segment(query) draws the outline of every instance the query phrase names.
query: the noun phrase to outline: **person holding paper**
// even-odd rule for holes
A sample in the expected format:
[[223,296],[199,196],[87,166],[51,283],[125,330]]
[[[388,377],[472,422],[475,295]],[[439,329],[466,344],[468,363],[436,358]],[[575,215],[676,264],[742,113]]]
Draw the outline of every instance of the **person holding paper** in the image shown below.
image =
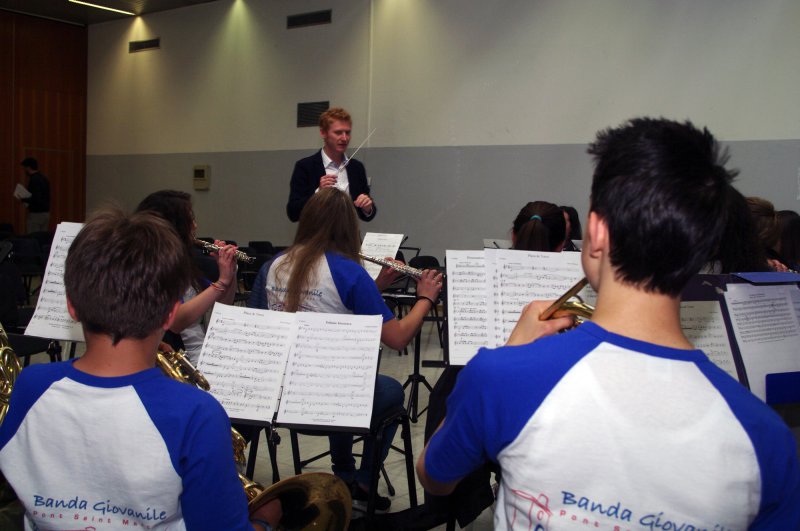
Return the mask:
[[466,365],[448,402],[447,416],[418,459],[417,472],[425,489],[435,494],[449,494],[461,479],[488,459],[500,465],[502,473],[494,519],[495,529],[583,529],[588,526],[606,529],[800,529],[800,470],[794,437],[778,415],[689,343],[680,326],[680,295],[686,283],[714,254],[726,229],[728,206],[734,190],[717,143],[707,130],[663,119],[640,118],[601,132],[588,150],[596,162],[582,249],[582,269],[598,296],[592,320],[567,333],[543,338],[570,323],[568,318],[542,322],[539,317],[549,304],[539,301],[527,305],[505,347],[482,350]]
[[[237,288],[237,266],[234,254],[237,247],[218,240],[214,243],[221,248],[215,257],[219,273],[218,279],[212,282],[204,277],[196,264],[193,268],[192,282],[182,298],[182,304],[168,331],[180,335],[188,360],[196,365],[199,357],[205,335],[205,331],[201,321],[206,312],[217,302],[229,305],[233,302]],[[171,190],[160,190],[149,195],[137,206],[137,211],[152,211],[168,221],[184,243],[187,252],[191,255],[194,244],[196,225],[190,195],[184,192]]]
[[[442,274],[432,270],[426,270],[417,282],[417,302],[402,320],[398,320],[386,305],[374,281],[362,266],[358,255],[361,245],[355,207],[347,194],[335,188],[325,188],[311,197],[302,212],[293,245],[271,263],[267,272],[265,287],[267,309],[279,311],[302,311],[366,315],[381,315],[383,319],[381,341],[391,348],[399,350],[405,347],[416,334],[438,296],[442,286]],[[339,434],[330,436],[330,447],[334,473],[352,486],[354,509],[365,511],[370,472],[367,466],[375,449],[365,443],[360,468],[356,471],[352,451],[352,436]],[[372,415],[374,419],[404,403],[403,388],[397,380],[379,374],[376,383]],[[380,463],[386,458],[397,427],[393,424],[384,432],[384,446],[380,450]],[[390,499],[378,496],[377,511],[384,512],[390,508]]]
[[82,325],[86,341],[85,354],[76,360],[28,366],[18,377],[11,396],[9,412],[0,428],[0,468],[25,507],[26,529],[72,530],[90,525],[105,530],[160,529],[265,531],[278,523],[281,513],[280,501],[260,507],[250,521],[247,499],[234,463],[229,419],[221,405],[207,392],[168,377],[155,365],[157,346],[181,307],[180,298],[190,282],[191,263],[186,248],[166,221],[148,211],[129,216],[117,211],[104,211],[92,218],[72,242],[65,264],[64,278],[69,314]]
[[326,110],[320,117],[320,134],[323,141],[323,147],[319,152],[296,162],[290,183],[290,193],[286,208],[288,218],[294,222],[298,221],[305,204],[317,191],[330,187],[335,187],[349,194],[355,207],[359,218],[365,221],[371,221],[377,213],[377,208],[370,194],[370,189],[364,166],[360,161],[347,157],[346,152],[351,138],[352,122],[351,116],[346,110],[337,107]]
[[38,170],[38,161],[34,158],[29,158],[24,159],[21,163],[22,168],[28,178],[27,196],[20,197],[20,199],[28,208],[26,227],[28,234],[35,232],[49,231],[50,193],[50,186],[47,177]]

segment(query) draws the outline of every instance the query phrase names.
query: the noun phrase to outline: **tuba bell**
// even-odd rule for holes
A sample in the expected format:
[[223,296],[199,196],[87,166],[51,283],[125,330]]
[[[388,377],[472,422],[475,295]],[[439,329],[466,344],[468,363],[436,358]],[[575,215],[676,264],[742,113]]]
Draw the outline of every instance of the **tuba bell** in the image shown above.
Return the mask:
[[[246,463],[245,450],[247,443],[240,433],[232,427],[231,433],[234,450],[234,460],[237,466],[240,481],[247,496],[249,511],[251,515],[262,506],[275,499],[280,499],[283,513],[278,529],[326,531],[343,531],[348,528],[352,511],[352,501],[349,489],[343,480],[331,474],[325,473],[305,473],[282,480],[267,488],[245,476],[242,472]],[[158,351],[157,356],[157,366],[166,374],[174,379],[210,391],[210,385],[206,379],[185,356],[183,351]]]

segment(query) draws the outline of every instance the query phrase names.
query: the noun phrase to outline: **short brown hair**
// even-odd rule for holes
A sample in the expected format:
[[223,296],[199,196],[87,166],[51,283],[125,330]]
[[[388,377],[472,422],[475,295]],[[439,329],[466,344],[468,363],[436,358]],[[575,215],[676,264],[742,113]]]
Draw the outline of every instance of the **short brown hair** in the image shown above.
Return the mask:
[[143,339],[163,325],[174,303],[184,294],[189,284],[190,261],[186,248],[168,222],[151,212],[144,212],[128,215],[117,209],[106,209],[95,214],[73,241],[66,260],[64,278],[66,292],[79,320],[87,331],[110,336],[114,345],[126,338]]
[[758,197],[747,197],[747,201],[758,235],[759,241],[765,249],[774,249],[778,244],[780,237],[780,229],[777,214],[772,203],[765,199]]
[[350,114],[344,109],[340,107],[335,107],[327,110],[320,115],[319,125],[322,130],[327,131],[334,121],[339,121],[346,122],[352,125],[352,119]]

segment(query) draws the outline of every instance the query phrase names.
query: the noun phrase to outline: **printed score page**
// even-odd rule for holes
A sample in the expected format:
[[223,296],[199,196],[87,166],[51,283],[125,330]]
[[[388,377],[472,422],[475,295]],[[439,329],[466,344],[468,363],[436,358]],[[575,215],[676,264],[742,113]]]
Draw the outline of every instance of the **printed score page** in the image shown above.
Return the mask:
[[[510,250],[486,250],[487,254],[495,254],[494,260],[487,260],[487,276],[491,277],[495,291],[491,302],[494,315],[494,325],[493,346],[501,346],[506,342],[518,320],[524,306],[534,300],[556,300],[584,276],[581,264],[580,253],[568,252],[557,253]],[[584,289],[579,295],[586,303],[594,304],[596,297],[593,291]]]
[[197,365],[211,385],[211,394],[223,405],[230,418],[272,422],[276,410],[289,351],[295,332],[295,314],[220,304],[215,304]]
[[[404,234],[397,234],[379,233],[367,232],[361,245],[361,251],[364,255],[380,258],[395,257],[404,238]],[[381,265],[366,261],[364,261],[364,267],[373,279],[376,279],[382,268]]]
[[382,320],[380,315],[368,316],[315,313],[297,313],[297,337],[291,348],[277,420],[280,424],[360,428],[368,429],[370,425],[380,343]]
[[736,338],[752,392],[762,400],[766,400],[766,374],[800,371],[800,325],[793,298],[793,291],[797,291],[796,285],[772,285],[728,284],[725,299],[733,325]]
[[487,306],[487,296],[488,292],[486,278],[485,254],[483,250],[475,251],[464,251],[446,250],[447,274],[448,316],[449,358],[451,365],[464,365],[476,354],[478,349],[489,344],[490,318]]
[[739,380],[734,360],[734,356],[723,318],[720,301],[715,300],[711,301],[681,301],[681,323],[683,331],[689,341],[698,349],[702,350],[710,360],[736,380]]
[[64,270],[65,262],[70,245],[84,225],[80,223],[63,222],[58,224],[51,247],[49,256],[41,286],[36,308],[30,322],[25,331],[25,335],[35,336],[58,340],[73,341],[85,341],[81,325],[72,319],[67,310],[64,282]]

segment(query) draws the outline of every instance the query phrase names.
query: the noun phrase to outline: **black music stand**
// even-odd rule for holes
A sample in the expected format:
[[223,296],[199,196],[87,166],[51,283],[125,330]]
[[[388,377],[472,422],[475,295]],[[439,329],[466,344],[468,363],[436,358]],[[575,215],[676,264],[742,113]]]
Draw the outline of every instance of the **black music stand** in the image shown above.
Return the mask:
[[230,419],[236,423],[258,427],[253,433],[249,442],[250,446],[245,473],[246,477],[253,481],[259,441],[261,431],[264,430],[267,435],[267,443],[272,471],[272,482],[275,483],[281,480],[277,462],[277,446],[281,441],[280,435],[277,432],[273,423],[266,421],[255,421],[244,419]]

